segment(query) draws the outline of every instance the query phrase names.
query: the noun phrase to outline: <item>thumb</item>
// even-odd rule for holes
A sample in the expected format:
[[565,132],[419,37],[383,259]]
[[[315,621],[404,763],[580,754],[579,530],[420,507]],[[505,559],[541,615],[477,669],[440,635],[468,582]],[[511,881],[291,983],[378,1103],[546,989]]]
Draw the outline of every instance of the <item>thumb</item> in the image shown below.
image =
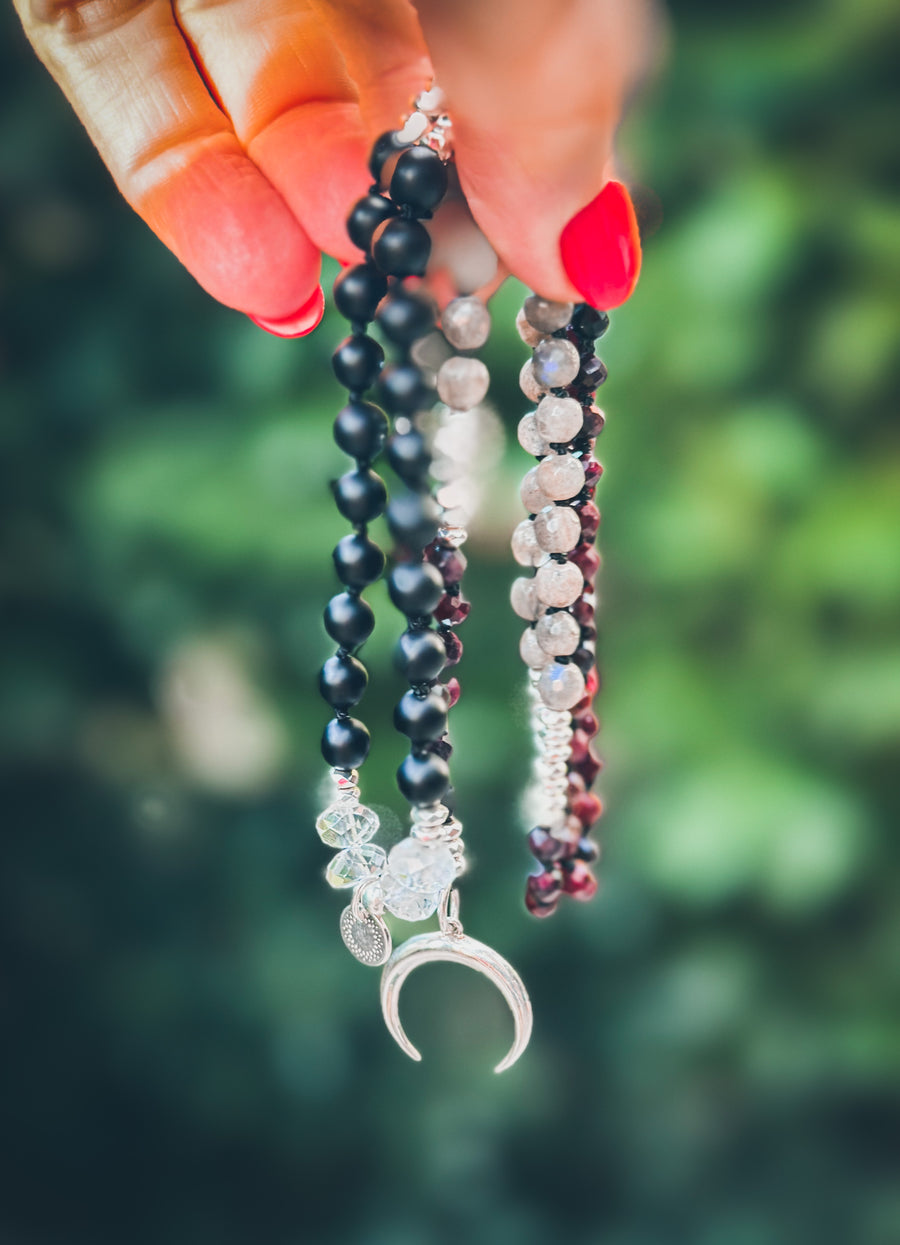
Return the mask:
[[632,291],[640,267],[640,249],[633,209],[625,188],[611,180],[613,140],[627,93],[646,69],[654,41],[652,0],[455,0],[415,0],[436,75],[454,120],[454,142],[459,176],[475,219],[511,273],[546,297],[563,301],[581,299],[606,308],[622,303]]

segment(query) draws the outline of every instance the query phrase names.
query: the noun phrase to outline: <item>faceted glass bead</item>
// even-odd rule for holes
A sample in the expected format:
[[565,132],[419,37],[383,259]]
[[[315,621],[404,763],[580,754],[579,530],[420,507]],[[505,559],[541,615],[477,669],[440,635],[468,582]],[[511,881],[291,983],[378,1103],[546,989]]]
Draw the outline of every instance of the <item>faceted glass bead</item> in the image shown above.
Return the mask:
[[485,398],[490,382],[490,376],[486,365],[478,359],[455,356],[443,362],[437,376],[437,390],[442,401],[451,408],[462,411],[470,410],[476,406]]
[[519,443],[526,452],[536,457],[541,457],[549,452],[549,446],[537,429],[536,413],[532,412],[522,417],[517,428],[517,435]]
[[456,876],[456,867],[452,853],[447,844],[440,841],[426,841],[409,836],[392,848],[388,860],[387,872],[390,879],[413,891],[437,898]]
[[315,824],[320,837],[325,844],[333,848],[351,848],[365,843],[375,835],[379,827],[378,814],[351,797],[334,802],[320,814]]
[[567,553],[577,545],[582,533],[578,512],[568,507],[555,506],[536,514],[534,522],[536,540],[541,548],[550,553]]
[[572,343],[562,339],[548,338],[535,347],[533,354],[533,373],[536,383],[547,389],[554,388],[562,388],[570,385],[578,374],[581,364],[579,353]]
[[511,547],[515,562],[524,567],[531,567],[539,565],[549,556],[537,543],[534,520],[526,519],[520,522],[514,530],[511,539]]
[[549,395],[540,401],[535,413],[535,422],[538,433],[545,441],[555,443],[566,443],[578,435],[582,428],[584,417],[582,406],[573,398],[569,397],[562,398]]
[[465,350],[476,349],[483,345],[489,336],[491,322],[490,315],[486,307],[478,298],[467,296],[454,299],[445,308],[441,317],[441,328],[449,343],[457,349]]
[[439,895],[428,895],[412,889],[387,874],[382,879],[385,908],[393,915],[401,919],[414,922],[426,919],[434,913],[437,907]]
[[538,486],[553,501],[575,498],[584,485],[585,473],[580,459],[570,454],[550,454],[536,468]]
[[548,606],[563,608],[572,604],[581,594],[584,580],[580,569],[570,562],[559,563],[554,561],[548,561],[538,568],[535,574],[534,582],[538,600]]
[[364,878],[380,876],[385,867],[387,856],[383,849],[373,844],[366,844],[360,847],[348,848],[338,853],[332,860],[326,870],[326,880],[332,887],[341,888],[352,886]]
[[536,295],[530,295],[525,301],[522,309],[526,321],[536,329],[543,333],[552,333],[566,327],[570,322],[573,312],[573,303],[553,302]]
[[561,710],[570,709],[580,700],[584,693],[585,683],[584,677],[578,667],[571,664],[562,664],[555,662],[544,670],[538,683],[538,691],[542,701],[551,709]]

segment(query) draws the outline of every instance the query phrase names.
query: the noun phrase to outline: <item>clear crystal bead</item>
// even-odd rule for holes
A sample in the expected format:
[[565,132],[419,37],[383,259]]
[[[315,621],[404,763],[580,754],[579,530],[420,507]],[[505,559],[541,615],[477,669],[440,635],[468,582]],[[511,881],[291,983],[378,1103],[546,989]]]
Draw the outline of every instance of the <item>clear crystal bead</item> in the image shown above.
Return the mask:
[[354,885],[366,877],[379,877],[384,870],[387,858],[385,851],[375,844],[365,844],[359,847],[348,848],[338,853],[332,860],[326,870],[326,880],[332,887],[343,888]]
[[373,837],[379,828],[379,817],[374,811],[358,803],[354,798],[338,799],[319,815],[315,824],[320,837],[325,844],[334,848],[350,848],[365,843]]
[[388,858],[387,878],[422,894],[433,895],[435,900],[455,876],[455,868],[452,855],[445,843],[438,841],[426,841],[409,836],[392,848]]
[[426,895],[409,887],[387,875],[384,880],[384,900],[386,909],[396,917],[409,921],[418,921],[426,919],[436,911],[439,895]]

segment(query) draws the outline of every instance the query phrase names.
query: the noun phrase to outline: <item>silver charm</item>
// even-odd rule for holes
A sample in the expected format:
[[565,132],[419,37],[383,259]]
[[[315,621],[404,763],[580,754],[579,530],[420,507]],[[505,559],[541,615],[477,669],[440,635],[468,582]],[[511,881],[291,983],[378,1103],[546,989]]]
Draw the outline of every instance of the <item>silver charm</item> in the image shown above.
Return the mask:
[[374,967],[384,964],[391,955],[392,941],[390,932],[382,916],[383,904],[380,894],[368,880],[355,889],[352,903],[342,911],[340,922],[341,937],[346,947],[356,959],[367,966]]
[[423,964],[438,962],[459,963],[472,968],[486,976],[503,995],[513,1015],[515,1029],[513,1045],[494,1070],[498,1073],[510,1067],[523,1052],[530,1038],[532,1027],[532,1008],[525,986],[518,974],[506,960],[490,947],[464,934],[458,915],[458,893],[449,888],[444,894],[440,914],[441,926],[438,931],[414,936],[395,949],[383,970],[381,981],[381,1004],[386,1025],[391,1035],[404,1052],[418,1062],[423,1057],[406,1035],[399,1017],[399,998],[403,983],[413,970]]

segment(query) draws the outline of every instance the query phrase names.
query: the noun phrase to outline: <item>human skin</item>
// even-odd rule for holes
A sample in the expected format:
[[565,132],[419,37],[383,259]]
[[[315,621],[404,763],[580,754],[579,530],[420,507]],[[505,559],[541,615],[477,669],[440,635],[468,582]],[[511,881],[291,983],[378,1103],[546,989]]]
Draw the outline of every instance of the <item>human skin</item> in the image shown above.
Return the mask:
[[[625,99],[644,70],[653,44],[650,0],[213,0],[14,0],[27,36],[76,111],[127,201],[213,297],[273,327],[303,332],[317,322],[321,252],[355,263],[361,257],[345,236],[344,221],[353,202],[368,189],[367,153],[375,136],[398,125],[416,94],[437,78],[452,110],[457,168],[472,214],[507,270],[547,298],[602,298],[604,256],[639,248],[629,200],[613,186],[613,140]],[[572,218],[565,262],[559,239]]]

